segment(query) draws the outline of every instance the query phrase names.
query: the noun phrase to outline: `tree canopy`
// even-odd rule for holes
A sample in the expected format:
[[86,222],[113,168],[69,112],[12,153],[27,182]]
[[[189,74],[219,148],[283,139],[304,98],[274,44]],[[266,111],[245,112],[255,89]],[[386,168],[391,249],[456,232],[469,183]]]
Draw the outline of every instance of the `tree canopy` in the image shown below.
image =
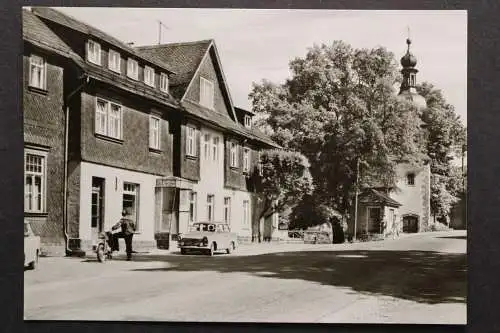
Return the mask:
[[284,147],[299,151],[309,159],[317,195],[333,208],[345,213],[351,204],[356,178],[356,166],[359,159],[364,182],[394,184],[394,164],[403,160],[411,162],[420,159],[423,150],[419,115],[408,101],[397,98],[395,88],[398,77],[397,64],[392,53],[382,47],[371,49],[355,49],[345,42],[335,41],[330,45],[316,45],[309,49],[304,58],[296,58],[290,62],[291,78],[281,85],[266,81],[254,85],[250,96],[254,110],[260,119],[256,124]]
[[260,174],[259,181],[257,185],[257,192],[259,195],[260,205],[257,205],[258,213],[258,218],[252,226],[254,236],[261,238],[260,234],[261,230],[260,225],[261,218],[269,216],[273,213],[282,211],[285,207],[293,205],[299,202],[306,195],[310,195],[313,191],[313,187],[312,178],[309,171],[309,163],[306,157],[302,154],[298,152],[278,149],[272,149],[268,150],[263,150],[260,155]]
[[418,164],[428,160],[431,164],[431,208],[434,215],[446,215],[457,194],[453,187],[456,182],[451,180],[451,157],[462,150],[466,143],[466,131],[451,105],[447,103],[440,91],[430,84],[425,83],[418,86],[418,91],[427,101],[427,109],[419,110],[410,102],[398,96],[396,88],[401,78],[394,55],[385,48],[357,49],[342,41],[335,41],[329,45],[314,45],[303,58],[295,58],[289,62],[291,77],[280,85],[266,80],[254,84],[250,96],[257,119],[256,125],[284,148],[302,152],[311,163],[310,171],[315,185],[315,197],[320,202],[345,214],[351,205],[355,188],[358,160],[360,168],[360,186],[392,187],[395,183],[395,165],[402,162]]

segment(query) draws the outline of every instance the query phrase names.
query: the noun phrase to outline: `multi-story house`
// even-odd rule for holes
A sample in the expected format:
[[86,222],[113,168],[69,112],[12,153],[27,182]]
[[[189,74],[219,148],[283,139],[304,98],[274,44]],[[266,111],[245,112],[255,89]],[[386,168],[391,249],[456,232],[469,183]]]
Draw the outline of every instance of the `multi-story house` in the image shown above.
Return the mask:
[[[58,122],[53,128],[60,136],[50,135],[52,139],[59,138],[56,144],[59,158],[60,172],[54,176],[55,185],[45,187],[58,198],[54,200],[58,206],[58,217],[53,219],[53,227],[42,240],[43,244],[53,234],[65,236],[67,250],[88,250],[101,231],[108,229],[119,220],[122,210],[127,210],[136,222],[138,230],[134,238],[135,246],[163,246],[180,232],[186,232],[190,223],[203,220],[227,221],[243,239],[250,239],[255,207],[258,203],[253,184],[259,149],[278,146],[252,127],[251,112],[234,108],[214,42],[208,41],[134,48],[94,28],[56,10],[45,8],[32,8],[32,13],[25,13],[43,26],[48,35],[63,46],[67,62],[60,67],[59,78],[68,96],[58,96],[58,106],[49,105],[37,109],[41,117],[51,109],[60,110]],[[44,161],[52,159],[50,154],[40,155]]]
[[[186,232],[189,224],[198,221],[223,221],[229,223],[234,231],[240,236],[240,240],[249,240],[252,236],[252,224],[260,226],[262,232],[266,224],[260,221],[255,221],[258,199],[255,194],[254,182],[259,150],[266,148],[277,148],[278,146],[252,126],[252,112],[234,106],[231,97],[222,68],[217,49],[213,39],[195,42],[167,44],[137,47],[141,53],[159,61],[175,72],[171,80],[171,88],[175,98],[179,100],[183,113],[177,128],[179,141],[176,142],[173,159],[178,162],[174,168],[174,174],[180,178],[178,189],[179,209],[177,216],[170,219],[177,222],[163,224],[171,233]],[[174,207],[173,200],[165,198],[162,208],[157,208],[158,212],[172,211],[167,205]]]
[[70,248],[87,250],[96,239],[99,232],[108,229],[120,219],[122,210],[127,210],[137,224],[137,234],[134,239],[136,245],[153,243],[155,230],[152,215],[154,208],[156,180],[171,175],[173,171],[172,149],[173,141],[169,115],[176,107],[177,103],[170,93],[168,79],[172,72],[168,69],[140,54],[134,49],[94,28],[52,9],[46,8],[33,8],[33,13],[38,17],[68,45],[75,54],[73,70],[67,72],[67,79],[76,91],[68,103],[69,110],[68,125],[67,191],[67,230]]

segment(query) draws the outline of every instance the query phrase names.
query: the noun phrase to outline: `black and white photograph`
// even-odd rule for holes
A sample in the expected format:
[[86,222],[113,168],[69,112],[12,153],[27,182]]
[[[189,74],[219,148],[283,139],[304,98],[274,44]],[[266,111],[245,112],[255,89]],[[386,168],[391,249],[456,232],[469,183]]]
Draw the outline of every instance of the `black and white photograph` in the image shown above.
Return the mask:
[[467,10],[341,10],[199,8],[33,7],[22,8],[22,106],[24,151],[24,321],[68,321],[284,323],[427,324],[466,325],[467,319]]

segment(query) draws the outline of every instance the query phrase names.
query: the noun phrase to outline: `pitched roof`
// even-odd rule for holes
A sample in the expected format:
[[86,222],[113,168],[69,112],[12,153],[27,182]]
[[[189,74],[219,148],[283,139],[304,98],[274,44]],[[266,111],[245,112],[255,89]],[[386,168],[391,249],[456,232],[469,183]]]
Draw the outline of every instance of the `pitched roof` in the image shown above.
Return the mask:
[[216,126],[229,130],[234,133],[238,134],[250,139],[259,141],[275,148],[279,148],[281,147],[264,134],[256,129],[248,129],[224,115],[220,114],[188,100],[184,100],[180,104],[186,112]]
[[360,201],[363,202],[379,202],[383,203],[388,206],[397,207],[401,206],[401,204],[384,193],[379,191],[372,188],[370,188],[362,192]]
[[32,12],[39,17],[56,23],[85,34],[91,35],[125,51],[145,61],[162,68],[167,71],[173,73],[171,69],[163,64],[142,54],[130,46],[125,43],[100,30],[59,11],[48,7],[32,7]]
[[139,53],[152,58],[175,71],[175,75],[171,77],[170,81],[172,93],[177,98],[182,98],[194,76],[200,64],[212,43],[212,40],[202,40],[198,41],[181,43],[174,43],[146,46],[139,46],[135,48]]
[[23,39],[24,39],[40,47],[54,52],[60,55],[73,58],[78,56],[73,50],[34,14],[27,10],[23,9],[22,12],[23,28]]

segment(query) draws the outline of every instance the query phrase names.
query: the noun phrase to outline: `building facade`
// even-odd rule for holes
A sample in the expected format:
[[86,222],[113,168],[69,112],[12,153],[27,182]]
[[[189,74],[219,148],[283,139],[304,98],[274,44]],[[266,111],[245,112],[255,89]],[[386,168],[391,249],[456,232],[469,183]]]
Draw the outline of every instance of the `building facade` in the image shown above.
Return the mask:
[[24,219],[30,222],[33,230],[41,239],[44,244],[44,251],[63,253],[65,244],[63,224],[64,214],[64,177],[65,101],[68,94],[65,76],[72,50],[48,28],[38,17],[27,11],[23,11],[23,54],[22,58],[23,72],[23,91],[24,151]]
[[[27,211],[27,218],[47,220],[45,235],[41,233],[43,246],[49,245],[53,236],[66,246],[66,252],[88,251],[96,241],[99,233],[109,229],[120,219],[122,210],[126,210],[136,222],[137,230],[134,240],[134,247],[167,246],[179,233],[186,232],[189,224],[199,221],[226,221],[243,241],[251,238],[256,198],[254,183],[259,150],[278,146],[252,127],[251,112],[233,107],[215,44],[212,40],[189,43],[133,48],[94,28],[51,8],[32,8],[31,12],[23,11],[25,31],[33,30],[31,19],[45,29],[48,44],[57,44],[63,50],[64,62],[59,63],[60,54],[49,55],[46,76],[50,76],[50,85],[40,93],[26,84],[24,97],[26,160],[25,206],[40,205],[48,209],[34,215]],[[25,76],[40,62],[25,47]],[[39,186],[32,173],[40,170],[40,162],[45,167],[42,171],[49,175]],[[50,128],[45,139],[35,135],[39,126]],[[47,198],[40,202],[33,199],[41,191],[47,191]],[[32,145],[42,149],[40,153],[32,153]],[[55,116],[47,117],[53,109]]]

